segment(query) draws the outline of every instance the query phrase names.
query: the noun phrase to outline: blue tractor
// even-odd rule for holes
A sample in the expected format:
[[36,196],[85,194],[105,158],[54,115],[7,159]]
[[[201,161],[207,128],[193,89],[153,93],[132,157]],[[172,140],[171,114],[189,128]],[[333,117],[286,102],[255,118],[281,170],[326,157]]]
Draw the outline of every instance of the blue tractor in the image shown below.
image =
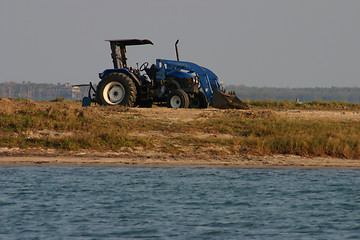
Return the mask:
[[[109,40],[112,53],[111,52],[114,68],[106,70],[99,74],[100,81],[96,88],[90,83],[89,97],[84,99],[88,102],[92,101],[102,105],[119,105],[131,107],[135,106],[144,107],[150,107],[154,104],[161,105],[165,105],[170,108],[207,108],[209,105],[217,108],[232,108],[245,109],[249,107],[246,104],[237,98],[234,93],[226,94],[219,83],[217,77],[213,72],[206,68],[190,62],[179,61],[177,44],[178,40],[175,45],[176,49],[177,61],[161,59],[157,59],[155,64],[149,66],[149,62],[144,62],[140,67],[132,68],[127,65],[126,50],[126,46],[141,45],[147,44],[154,45],[149,39],[127,39],[123,40]],[[95,93],[91,97],[92,89]]]

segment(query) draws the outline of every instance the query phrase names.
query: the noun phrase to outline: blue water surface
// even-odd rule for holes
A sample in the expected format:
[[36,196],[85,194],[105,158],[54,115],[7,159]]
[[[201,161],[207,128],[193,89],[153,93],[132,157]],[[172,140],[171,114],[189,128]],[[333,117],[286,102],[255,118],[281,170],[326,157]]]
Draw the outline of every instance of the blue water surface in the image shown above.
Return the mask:
[[191,167],[96,167],[56,166],[18,166],[14,167],[0,167],[0,239],[184,239],[360,239],[360,170],[348,169],[236,168]]

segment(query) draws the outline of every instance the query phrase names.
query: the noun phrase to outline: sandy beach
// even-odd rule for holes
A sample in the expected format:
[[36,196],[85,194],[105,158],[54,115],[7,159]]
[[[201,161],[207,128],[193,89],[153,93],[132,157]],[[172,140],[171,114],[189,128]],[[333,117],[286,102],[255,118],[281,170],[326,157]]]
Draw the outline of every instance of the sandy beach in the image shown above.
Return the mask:
[[152,166],[212,166],[235,167],[289,167],[320,168],[325,167],[348,168],[360,168],[360,160],[354,159],[344,159],[317,157],[306,157],[287,155],[261,156],[239,155],[207,156],[203,154],[179,155],[168,154],[149,151],[143,152],[106,153],[90,152],[72,152],[60,153],[55,150],[39,150],[37,155],[24,152],[20,150],[8,149],[1,149],[0,166],[33,165],[89,165],[94,165],[99,166],[104,165],[119,166],[123,165]]

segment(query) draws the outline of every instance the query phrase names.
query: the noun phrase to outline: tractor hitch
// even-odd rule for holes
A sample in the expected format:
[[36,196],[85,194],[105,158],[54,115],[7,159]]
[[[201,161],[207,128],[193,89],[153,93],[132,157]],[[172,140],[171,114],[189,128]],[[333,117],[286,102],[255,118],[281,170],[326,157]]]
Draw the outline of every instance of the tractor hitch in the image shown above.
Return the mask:
[[87,97],[83,97],[82,102],[82,106],[85,107],[90,106],[91,104],[91,102],[96,102],[95,99],[92,98],[91,94],[92,90],[94,92],[94,96],[96,96],[96,90],[93,85],[91,81],[89,84],[83,84],[73,85],[73,87],[89,87],[88,95]]

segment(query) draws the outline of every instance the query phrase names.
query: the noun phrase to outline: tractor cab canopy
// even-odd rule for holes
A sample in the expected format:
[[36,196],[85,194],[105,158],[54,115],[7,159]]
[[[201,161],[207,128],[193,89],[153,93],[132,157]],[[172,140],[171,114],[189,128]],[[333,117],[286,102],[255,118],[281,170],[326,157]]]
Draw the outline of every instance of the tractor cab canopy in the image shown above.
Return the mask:
[[146,39],[122,39],[118,40],[105,40],[116,45],[123,46],[138,45],[142,45],[149,44],[153,45],[153,44],[150,40]]
[[149,44],[153,45],[153,44],[150,40],[146,39],[121,39],[119,40],[105,40],[111,43],[110,44],[110,45],[112,53],[111,55],[113,60],[114,68],[126,68],[127,66],[126,50],[126,46],[142,45]]

